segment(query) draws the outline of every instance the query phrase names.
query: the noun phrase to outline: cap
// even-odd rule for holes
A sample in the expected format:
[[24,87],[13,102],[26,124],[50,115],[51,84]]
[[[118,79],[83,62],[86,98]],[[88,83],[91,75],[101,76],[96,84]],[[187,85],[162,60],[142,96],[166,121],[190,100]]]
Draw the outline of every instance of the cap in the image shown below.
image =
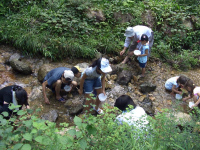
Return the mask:
[[73,80],[74,77],[74,73],[70,70],[65,70],[64,73],[64,77],[65,79],[69,78],[69,79]]
[[124,36],[129,37],[131,37],[135,35],[135,31],[134,33],[133,27],[128,27],[125,32]]
[[102,72],[107,73],[112,71],[112,69],[109,63],[108,59],[104,58],[101,59],[101,64],[100,68]]
[[148,36],[146,34],[142,34],[141,39],[141,41],[148,41]]
[[75,74],[79,73],[80,72],[82,71],[80,70],[79,66],[75,66],[71,68],[71,71]]

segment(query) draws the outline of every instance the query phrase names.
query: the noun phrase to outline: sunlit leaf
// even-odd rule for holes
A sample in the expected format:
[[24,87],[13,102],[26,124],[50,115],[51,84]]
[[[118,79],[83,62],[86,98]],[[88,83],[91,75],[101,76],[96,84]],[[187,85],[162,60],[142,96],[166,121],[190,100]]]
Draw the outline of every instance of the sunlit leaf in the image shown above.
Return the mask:
[[18,143],[14,145],[13,149],[16,150],[20,149],[22,147],[23,143]]
[[21,150],[31,150],[31,145],[29,144],[25,144],[23,145]]
[[32,134],[28,133],[26,133],[23,135],[24,139],[25,139],[29,141],[32,141]]

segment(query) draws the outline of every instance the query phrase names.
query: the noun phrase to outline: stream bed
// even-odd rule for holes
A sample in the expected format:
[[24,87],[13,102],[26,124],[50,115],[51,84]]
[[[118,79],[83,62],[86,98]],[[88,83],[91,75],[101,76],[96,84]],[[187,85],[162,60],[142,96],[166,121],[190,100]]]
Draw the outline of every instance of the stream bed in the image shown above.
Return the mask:
[[[33,89],[41,88],[41,83],[39,82],[37,77],[40,66],[44,64],[50,64],[53,68],[62,67],[66,67],[70,68],[75,65],[79,63],[83,63],[85,62],[91,64],[93,60],[85,59],[81,59],[67,58],[61,61],[53,62],[49,59],[44,58],[39,56],[37,57],[23,56],[19,51],[14,48],[10,46],[0,45],[0,89],[6,86],[16,84],[24,87],[30,97],[32,93]],[[164,85],[167,79],[171,77],[176,76],[183,74],[190,78],[194,81],[196,85],[200,85],[200,80],[199,82],[200,74],[200,69],[190,70],[186,72],[174,70],[169,66],[161,62],[157,59],[152,59],[152,61],[150,57],[146,70],[146,74],[145,78],[139,79],[135,82],[131,82],[131,85],[136,89],[131,91],[125,90],[126,93],[122,93],[132,96],[134,100],[138,100],[145,95],[137,94],[138,85],[145,82],[149,82],[157,86],[154,92],[149,93],[150,97],[153,102],[153,106],[155,110],[155,114],[158,112],[162,112],[162,108],[179,109],[182,111],[187,113],[189,109],[188,102],[183,102],[174,98],[165,90]],[[42,94],[39,99],[33,100],[29,100],[30,107],[34,109],[41,108],[41,110],[38,115],[40,116],[43,114],[55,109],[58,113],[58,117],[56,121],[57,125],[62,122],[66,122],[70,124],[73,122],[73,116],[66,113],[66,107],[61,103],[55,100],[55,95],[52,94],[50,89],[47,94],[48,97],[51,97],[50,102],[52,103],[49,105],[45,105],[44,100]],[[30,64],[33,71],[32,75],[24,75],[15,71],[11,67],[8,62],[9,58],[15,53],[19,53],[22,60]],[[67,97],[73,98],[73,95],[69,94],[68,93]],[[133,71],[135,68],[133,65],[132,67]],[[107,102],[110,103],[109,100],[108,98]],[[121,87],[128,88],[123,86]]]

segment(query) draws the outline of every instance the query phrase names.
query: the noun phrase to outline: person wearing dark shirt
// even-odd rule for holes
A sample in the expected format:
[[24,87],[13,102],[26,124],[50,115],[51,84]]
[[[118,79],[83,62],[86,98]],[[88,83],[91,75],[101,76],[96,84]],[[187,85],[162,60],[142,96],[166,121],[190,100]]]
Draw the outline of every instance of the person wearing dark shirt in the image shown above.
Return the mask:
[[12,102],[15,105],[21,105],[21,107],[17,108],[15,108],[19,110],[22,109],[23,104],[24,106],[25,104],[26,108],[29,108],[27,92],[20,86],[16,85],[11,85],[13,86],[8,86],[1,89],[0,92],[0,115],[3,112],[8,112],[9,116],[5,118],[9,119],[11,115],[15,115],[17,114],[12,112],[14,111],[9,109],[9,106]]
[[71,68],[62,67],[56,68],[47,73],[47,74],[44,78],[42,85],[44,99],[46,104],[50,104],[48,97],[47,99],[45,88],[47,87],[53,91],[51,92],[55,92],[56,96],[56,99],[61,102],[65,102],[65,100],[60,94],[61,89],[65,89],[66,86],[71,87],[70,89],[69,92],[72,88],[77,86],[77,82],[75,81],[73,81],[74,76],[78,78],[81,76],[80,68],[77,66],[76,66]]

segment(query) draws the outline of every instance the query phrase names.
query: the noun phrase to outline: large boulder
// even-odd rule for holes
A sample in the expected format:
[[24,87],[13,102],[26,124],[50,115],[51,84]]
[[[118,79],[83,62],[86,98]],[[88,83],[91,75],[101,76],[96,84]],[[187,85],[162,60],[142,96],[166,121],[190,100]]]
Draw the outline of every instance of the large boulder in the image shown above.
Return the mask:
[[144,22],[145,23],[151,28],[153,28],[155,25],[155,18],[151,10],[146,10],[142,16],[142,18]]
[[42,86],[37,87],[39,86],[35,86],[32,90],[29,96],[29,100],[32,101],[38,99],[43,99]]
[[111,75],[115,74],[119,74],[123,69],[124,68],[128,66],[125,64],[119,64],[117,65],[111,65],[112,70]]
[[178,124],[183,125],[186,123],[190,122],[192,119],[190,115],[182,112],[171,112],[173,113],[168,113],[167,116],[169,118],[172,120],[174,120],[172,121]]
[[103,13],[102,10],[96,10],[88,9],[87,13],[86,14],[87,17],[90,18],[96,18],[97,23],[98,22],[102,22],[106,20],[106,18],[105,18]]
[[114,14],[114,19],[118,21],[123,24],[123,23],[130,22],[132,22],[130,21],[134,19],[132,15],[130,14],[124,14],[121,12],[114,12],[113,16]]
[[41,83],[42,82],[47,73],[53,69],[55,68],[49,64],[45,64],[41,66],[38,71],[38,79]]
[[115,100],[120,96],[126,93],[125,89],[121,86],[117,84],[116,84],[114,88],[113,88],[109,91],[106,92],[107,98],[108,103],[112,106],[114,106]]
[[141,103],[140,101],[139,104],[145,111],[148,115],[153,116],[154,116],[155,112],[154,108],[153,110],[153,105],[151,100],[147,97],[145,98],[144,99]]
[[53,110],[49,111],[49,112],[42,115],[41,118],[44,120],[48,120],[52,122],[55,122],[58,116],[58,114],[56,110]]
[[30,65],[26,62],[17,60],[18,59],[12,59],[10,62],[10,64],[13,69],[14,70],[23,74],[26,74],[27,75],[32,73],[32,69]]
[[129,85],[127,84],[131,81],[132,75],[132,73],[128,70],[124,70],[118,74],[117,79],[117,83],[121,85]]
[[144,83],[140,85],[140,91],[143,93],[148,93],[154,91],[156,89],[156,85],[155,85],[151,83],[147,82],[148,83]]
[[9,59],[9,63],[10,62],[15,59],[18,60],[19,60],[21,56],[20,55],[19,53],[15,53],[12,55],[11,56]]
[[72,99],[68,99],[65,104],[64,104],[67,109],[67,112],[71,115],[75,115],[79,113],[83,110],[84,99],[85,99],[83,96],[79,97],[81,96],[76,96]]
[[182,18],[182,21],[185,28],[189,29],[193,29],[194,28],[191,20],[189,19]]

